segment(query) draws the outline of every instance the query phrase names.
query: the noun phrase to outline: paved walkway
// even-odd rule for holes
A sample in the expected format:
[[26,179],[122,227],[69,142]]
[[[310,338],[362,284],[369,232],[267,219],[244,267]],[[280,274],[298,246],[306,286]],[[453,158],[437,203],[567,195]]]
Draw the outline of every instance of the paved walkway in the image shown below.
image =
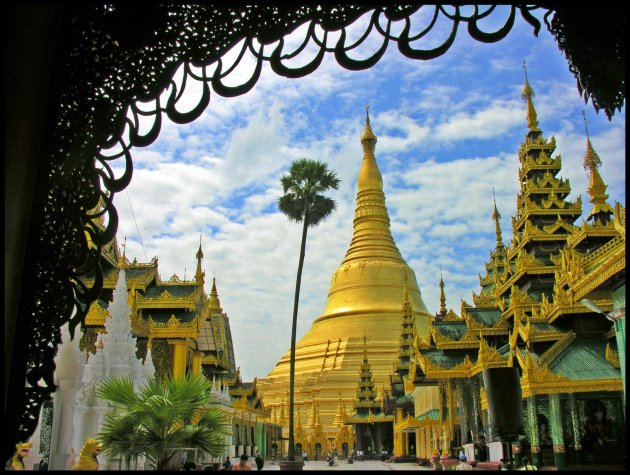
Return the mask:
[[[384,471],[401,470],[405,471],[414,470],[428,470],[433,471],[433,469],[428,467],[421,467],[414,463],[389,463],[378,461],[356,461],[349,465],[345,459],[338,463],[338,466],[331,467],[324,461],[307,461],[302,470],[331,471],[339,471],[343,470],[352,471]],[[266,461],[262,470],[280,470],[277,462]],[[257,470],[254,463],[252,467],[254,471]]]

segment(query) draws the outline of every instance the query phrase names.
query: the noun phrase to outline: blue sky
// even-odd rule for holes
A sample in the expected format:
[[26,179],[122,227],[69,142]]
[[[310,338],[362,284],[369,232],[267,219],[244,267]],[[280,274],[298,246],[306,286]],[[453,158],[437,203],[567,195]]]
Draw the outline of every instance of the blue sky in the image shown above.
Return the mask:
[[[202,234],[207,293],[215,276],[223,309],[230,319],[237,363],[245,380],[266,376],[289,347],[294,287],[302,226],[291,223],[277,210],[276,201],[281,194],[280,178],[295,159],[306,157],[324,161],[342,178],[339,190],[330,194],[339,207],[330,219],[309,231],[297,330],[299,340],[324,309],[331,276],[343,259],[351,239],[357,176],[363,158],[359,138],[364,126],[365,104],[370,104],[371,127],[378,138],[376,157],[381,171],[393,235],[404,258],[415,271],[424,302],[433,314],[439,309],[439,281],[441,272],[446,286],[447,307],[459,312],[461,298],[472,303],[471,291],[480,292],[479,278],[495,242],[492,189],[502,218],[503,241],[508,244],[512,238],[511,217],[515,213],[518,184],[518,148],[527,131],[521,91],[524,83],[523,59],[536,97],[539,125],[547,139],[554,135],[564,164],[560,175],[571,180],[570,202],[582,194],[584,217],[588,215],[587,175],[582,166],[586,142],[582,110],[586,113],[590,138],[603,163],[600,172],[608,186],[609,202],[620,201],[625,207],[625,107],[610,121],[579,96],[576,82],[554,40],[544,25],[537,39],[521,17],[505,40],[489,45],[471,40],[465,28],[460,28],[454,45],[440,58],[427,62],[406,59],[392,43],[375,68],[357,72],[343,70],[329,53],[317,71],[296,81],[278,76],[266,65],[256,86],[246,95],[226,99],[213,92],[208,108],[194,123],[182,126],[164,121],[159,138],[149,147],[132,150],[134,173],[131,184],[113,200],[120,214],[118,242],[127,237],[127,256],[143,263],[158,255],[161,279],[168,280],[173,274],[191,279],[196,267],[195,254]],[[195,104],[198,90],[193,83],[179,104],[183,111]],[[237,83],[247,76],[247,61],[242,72],[238,68],[229,80]],[[366,51],[377,48],[378,36],[365,45]],[[365,24],[359,19],[352,33],[358,36]],[[435,34],[438,42],[444,29],[437,27]]]

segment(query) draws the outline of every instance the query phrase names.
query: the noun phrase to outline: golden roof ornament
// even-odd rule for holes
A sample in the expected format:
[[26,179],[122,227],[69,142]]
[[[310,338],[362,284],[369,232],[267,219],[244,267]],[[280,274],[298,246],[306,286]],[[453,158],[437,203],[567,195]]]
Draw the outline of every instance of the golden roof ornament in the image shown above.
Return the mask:
[[492,187],[494,206],[494,210],[492,215],[492,219],[495,221],[495,228],[497,244],[502,244],[502,238],[500,225],[499,220],[501,219],[501,215],[498,211],[496,203],[496,199],[494,189]]
[[527,116],[526,114],[528,128],[532,131],[540,132],[538,125],[537,114],[534,106],[533,101],[535,94],[533,90],[528,81],[526,66],[525,60],[523,62],[523,67],[525,74],[525,84],[522,93],[522,99],[526,102],[527,106]]
[[584,111],[582,111],[587,139],[586,150],[583,166],[589,173],[589,183],[587,191],[590,196],[589,201],[594,204],[586,220],[595,222],[594,218],[601,213],[609,219],[614,212],[613,208],[606,201],[608,197],[606,193],[607,186],[605,183],[598,170],[602,163],[597,153],[593,147],[589,137],[586,119]]
[[120,269],[127,268],[128,266],[128,261],[126,257],[126,235],[124,238],[124,242],[122,246],[123,248],[123,252],[118,261],[117,266]]
[[361,136],[361,142],[370,145],[373,153],[375,146],[377,139],[370,126],[369,111],[370,105],[366,105],[366,121],[364,131]]
[[213,281],[210,298],[209,301],[209,308],[215,311],[215,313],[221,313],[222,311],[220,300],[219,301],[216,285],[216,278],[213,277]]
[[440,315],[444,316],[447,312],[446,305],[446,299],[444,289],[445,285],[443,281],[442,274],[441,272],[440,274],[440,280],[439,284],[440,290],[440,312],[439,310]]
[[196,254],[197,262],[197,266],[195,276],[195,280],[198,285],[203,285],[204,282],[205,272],[203,272],[201,268],[201,264],[203,257],[202,247],[201,245],[202,235],[200,235],[200,241],[199,248]]

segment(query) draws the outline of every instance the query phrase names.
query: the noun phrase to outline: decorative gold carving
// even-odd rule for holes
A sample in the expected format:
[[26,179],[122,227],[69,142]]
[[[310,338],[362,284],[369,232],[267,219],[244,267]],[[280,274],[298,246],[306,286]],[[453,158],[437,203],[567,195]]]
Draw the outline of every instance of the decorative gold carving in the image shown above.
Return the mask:
[[93,302],[85,318],[85,324],[89,326],[104,326],[106,321],[109,316],[108,310],[100,306],[99,302]]
[[495,347],[490,346],[483,337],[479,336],[479,348],[477,361],[472,370],[470,375],[478,373],[488,368],[507,366],[508,358],[502,356]]
[[619,233],[621,237],[625,240],[625,230],[626,226],[625,211],[625,207],[616,201],[614,209],[613,223],[615,228]]
[[137,305],[142,308],[148,309],[149,308],[183,308],[192,311],[196,308],[196,290],[193,290],[190,294],[181,296],[175,296],[170,293],[168,289],[165,289],[159,296],[151,297],[147,297],[140,295],[137,296]]
[[190,322],[180,322],[173,313],[167,322],[160,323],[153,320],[150,315],[148,319],[149,331],[153,338],[197,338],[199,329],[198,326],[199,320],[196,315]]
[[597,288],[613,276],[625,270],[625,244],[619,251],[610,256],[606,263],[598,267],[585,276],[586,277],[579,282],[575,284],[573,288],[575,300],[579,300],[586,296],[588,293]]
[[442,321],[447,322],[451,321],[454,322],[461,322],[463,318],[458,317],[452,309],[449,309],[449,310],[444,317]]
[[476,307],[495,307],[494,303],[492,301],[488,295],[482,290],[481,295],[477,295],[474,291],[472,293],[473,301]]

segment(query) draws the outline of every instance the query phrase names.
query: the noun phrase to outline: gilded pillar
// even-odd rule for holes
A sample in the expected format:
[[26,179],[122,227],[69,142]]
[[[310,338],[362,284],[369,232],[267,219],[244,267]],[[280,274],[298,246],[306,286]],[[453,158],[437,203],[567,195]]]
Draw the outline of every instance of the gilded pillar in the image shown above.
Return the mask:
[[398,456],[404,455],[403,449],[402,436],[402,432],[399,431],[394,434],[394,446],[393,450],[395,455]]
[[418,437],[417,442],[419,450],[419,457],[422,458],[428,458],[426,454],[425,441],[425,432],[424,427],[419,427],[418,433]]
[[456,384],[459,394],[460,425],[461,433],[461,445],[463,445],[471,442],[468,435],[470,429],[468,424],[469,418],[469,413],[468,398],[466,397],[467,389],[465,382],[461,380],[457,380]]
[[192,360],[192,374],[197,375],[201,375],[202,371],[202,363],[203,353],[197,351],[193,353]]
[[527,398],[527,405],[528,423],[531,448],[532,457],[531,461],[533,465],[540,466],[542,463],[541,451],[539,441],[537,418],[536,396],[533,395]]
[[171,374],[173,378],[183,378],[186,374],[187,341],[184,339],[169,339],[168,342],[171,347]]
[[454,433],[455,435],[454,428],[454,395],[453,384],[450,378],[447,382],[447,387],[448,409],[448,423],[449,433],[452,440],[455,440]]
[[573,432],[573,446],[575,453],[576,463],[581,463],[582,459],[582,454],[581,439],[582,441],[581,427],[578,410],[577,399],[575,393],[569,393],[569,407],[572,432]]
[[563,419],[561,409],[560,398],[558,394],[549,394],[550,418],[550,423],[551,435],[553,443],[554,460],[556,468],[564,468],[566,465],[565,443],[563,431]]
[[473,438],[476,442],[482,434],[483,436],[483,427],[481,423],[481,402],[479,390],[479,382],[477,378],[473,378],[471,381],[472,403],[472,426]]

